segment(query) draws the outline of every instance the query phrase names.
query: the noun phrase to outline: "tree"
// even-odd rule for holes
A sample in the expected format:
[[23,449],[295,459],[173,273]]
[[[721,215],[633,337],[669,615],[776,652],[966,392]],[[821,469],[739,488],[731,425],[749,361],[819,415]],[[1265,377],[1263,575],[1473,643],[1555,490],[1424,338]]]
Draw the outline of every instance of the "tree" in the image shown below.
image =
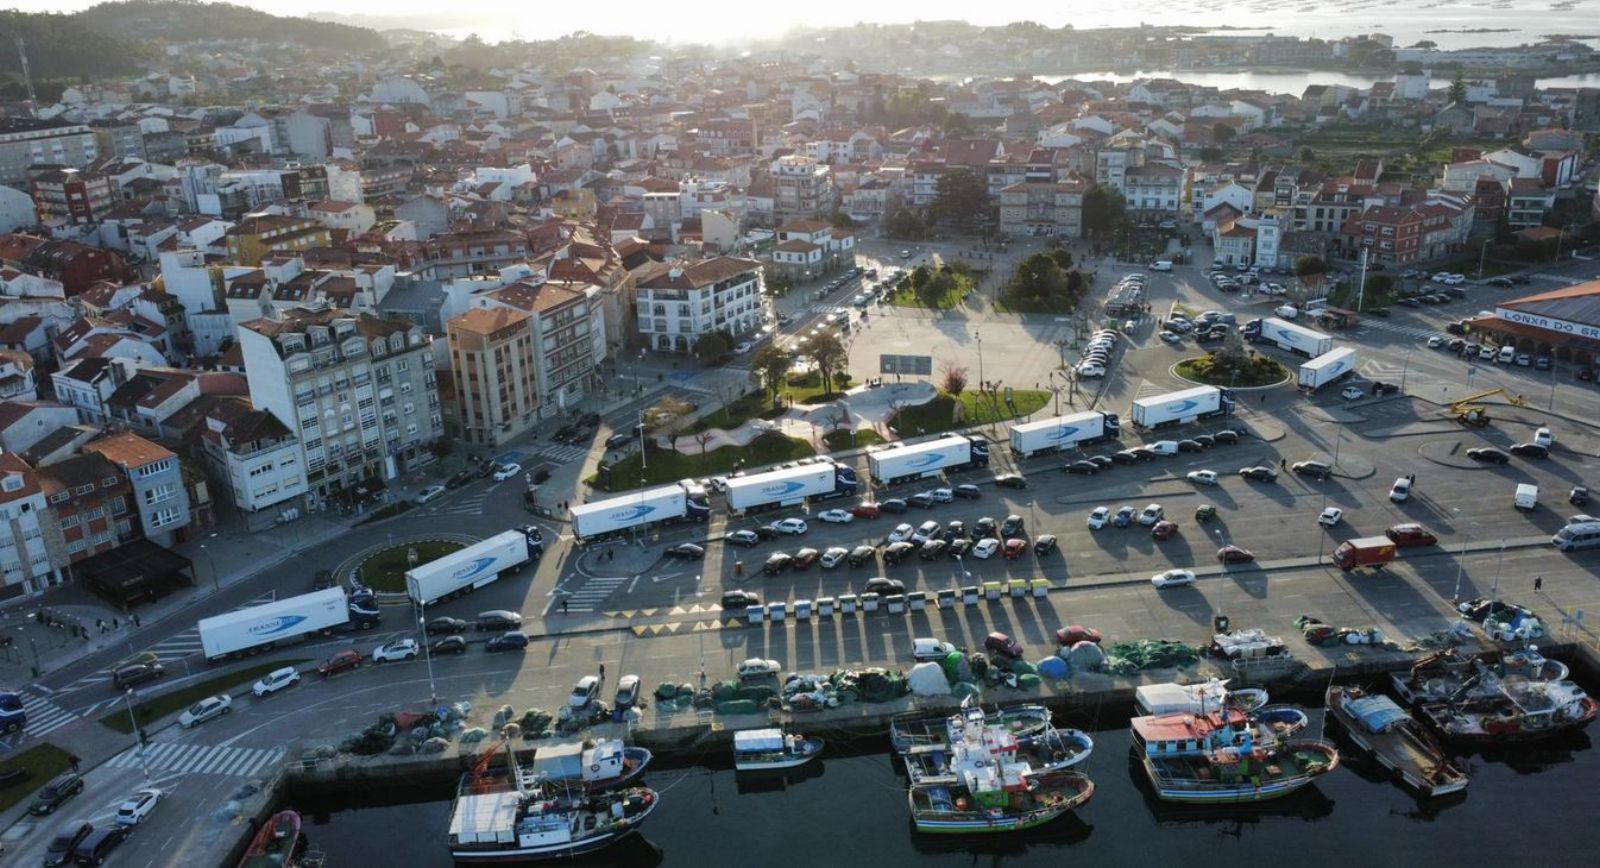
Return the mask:
[[1237,130],[1232,126],[1226,123],[1219,122],[1213,126],[1212,131],[1213,141],[1219,144],[1223,144],[1233,140],[1237,135]]
[[1082,209],[1082,224],[1091,237],[1103,237],[1111,233],[1125,222],[1125,203],[1122,196],[1111,188],[1097,185],[1084,195]]
[[1460,104],[1465,103],[1467,96],[1467,88],[1461,73],[1458,71],[1450,84],[1448,92],[1448,101],[1454,103]]
[[946,267],[935,273],[925,282],[915,289],[918,300],[924,305],[930,308],[938,308],[946,297],[956,289],[956,279],[947,265]]
[[915,267],[909,276],[910,285],[914,292],[918,290],[929,282],[933,276],[933,271],[926,264]]
[[898,208],[886,218],[884,226],[886,235],[891,238],[915,241],[920,240],[925,237],[926,227],[923,220],[915,211],[905,208]]
[[702,334],[695,342],[693,346],[693,352],[702,362],[708,364],[715,361],[731,351],[733,344],[731,339],[725,331],[718,330]]
[[1363,297],[1366,304],[1379,304],[1389,299],[1393,291],[1394,283],[1393,278],[1385,274],[1372,274],[1367,277]]
[[1308,145],[1299,148],[1299,159],[1303,162],[1309,163],[1315,161],[1316,157],[1315,151]]
[[1326,265],[1320,257],[1308,255],[1297,259],[1294,264],[1294,272],[1297,277],[1304,277],[1326,273]]
[[957,137],[970,134],[975,130],[970,118],[959,111],[947,114],[943,122],[943,130],[947,137]]
[[717,432],[713,430],[706,430],[695,434],[693,438],[696,443],[700,446],[703,458],[706,456],[709,443],[716,439]]
[[1223,154],[1222,149],[1214,146],[1208,146],[1200,148],[1200,160],[1207,162],[1217,162],[1223,159]]
[[848,214],[842,211],[838,211],[833,214],[830,221],[835,228],[846,229],[854,228],[856,224],[853,218]]
[[1064,248],[1054,248],[1046,252],[1061,270],[1070,270],[1073,264],[1073,260],[1071,252]]
[[803,350],[806,356],[814,362],[818,373],[822,380],[825,396],[833,394],[833,373],[842,366],[847,358],[847,350],[834,332],[824,332],[811,338]]
[[968,369],[964,367],[958,367],[948,362],[941,368],[941,389],[952,395],[960,395],[967,386]]
[[1227,333],[1221,346],[1212,353],[1216,365],[1230,371],[1239,371],[1249,362],[1249,352],[1244,342],[1241,332],[1237,329],[1230,329]]
[[988,192],[984,181],[970,169],[963,168],[945,172],[939,177],[935,196],[929,210],[934,220],[946,220],[962,226],[970,226],[977,218],[986,214],[989,206]]
[[792,360],[788,352],[774,343],[769,342],[763,345],[756,353],[752,360],[752,370],[759,373],[763,381],[764,393],[776,394],[792,364]]

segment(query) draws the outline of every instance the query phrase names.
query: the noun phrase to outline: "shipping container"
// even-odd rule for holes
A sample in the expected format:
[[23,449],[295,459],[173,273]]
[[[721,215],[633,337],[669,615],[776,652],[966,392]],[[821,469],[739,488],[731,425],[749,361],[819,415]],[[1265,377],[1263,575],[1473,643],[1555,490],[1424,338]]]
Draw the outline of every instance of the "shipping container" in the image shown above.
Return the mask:
[[891,448],[868,454],[871,477],[882,484],[933,476],[942,472],[988,466],[988,442],[980,437],[964,435],[952,435],[928,442]]
[[703,489],[692,491],[680,482],[668,486],[646,489],[600,501],[572,506],[571,510],[574,535],[580,540],[592,539],[652,525],[686,520],[705,521],[709,515],[709,506]]
[[1010,429],[1010,442],[1012,453],[1021,459],[1044,453],[1054,452],[1104,440],[1116,439],[1120,425],[1117,415],[1096,411],[1087,411],[1080,413],[1030,422],[1013,424]]
[[1312,329],[1297,325],[1277,317],[1270,317],[1261,321],[1259,332],[1246,332],[1246,336],[1252,340],[1270,342],[1281,348],[1312,358],[1320,356],[1333,349],[1334,339],[1330,336]]
[[214,662],[232,656],[268,649],[285,642],[351,625],[369,629],[378,622],[376,608],[370,605],[353,606],[342,588],[335,587],[246,608],[199,620],[197,625],[203,652],[208,661]]
[[727,497],[730,508],[742,512],[799,504],[807,500],[820,500],[854,494],[858,485],[854,469],[830,462],[821,462],[785,469],[774,470],[743,477],[732,477],[727,480]]
[[1200,418],[1231,413],[1236,402],[1231,391],[1209,386],[1198,386],[1194,388],[1133,400],[1131,410],[1131,419],[1134,424],[1147,429],[1151,429],[1171,424],[1193,422]]
[[531,559],[527,535],[519,529],[501,533],[409,570],[406,574],[407,591],[411,599],[420,605],[426,606],[469,590],[481,587],[493,581],[506,571],[520,567]]

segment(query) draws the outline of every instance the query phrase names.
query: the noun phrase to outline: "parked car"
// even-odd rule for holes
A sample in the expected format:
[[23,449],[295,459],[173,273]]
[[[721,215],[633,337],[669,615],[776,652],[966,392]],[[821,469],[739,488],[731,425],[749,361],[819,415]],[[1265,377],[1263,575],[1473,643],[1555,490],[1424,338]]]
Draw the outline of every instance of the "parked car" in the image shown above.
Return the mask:
[[231,711],[232,697],[227,694],[217,694],[203,699],[193,704],[180,715],[178,723],[181,728],[188,729],[210,720],[223,716]]
[[816,548],[805,547],[796,551],[792,559],[791,567],[796,570],[808,568],[820,559],[820,553]]
[[358,668],[361,664],[363,658],[360,653],[352,649],[347,649],[336,652],[317,666],[317,670],[320,675],[327,677],[346,670]]
[[915,494],[906,499],[907,504],[923,509],[932,509],[936,502],[930,492],[923,492]]
[[626,710],[637,705],[640,694],[641,679],[636,675],[628,674],[619,679],[614,696],[613,706],[618,710]]
[[1042,534],[1035,538],[1033,547],[1035,555],[1041,557],[1055,551],[1058,545],[1057,537],[1052,534]]
[[987,537],[993,537],[997,538],[999,535],[998,524],[992,517],[985,516],[978,519],[974,524],[970,535],[975,540]]
[[102,865],[112,852],[125,841],[130,831],[128,827],[120,825],[97,828],[79,843],[72,854],[78,865]]
[[503,610],[489,610],[478,614],[476,621],[476,630],[480,632],[501,631],[519,628],[522,624],[522,618],[519,613]]
[[601,682],[597,675],[584,675],[576,682],[566,702],[568,707],[579,709],[585,708],[597,699],[600,691]]
[[129,664],[113,670],[112,679],[113,686],[119,691],[161,678],[165,673],[165,667],[158,662]]
[[1331,528],[1338,525],[1342,521],[1343,509],[1336,507],[1328,507],[1323,509],[1318,518],[1318,523],[1322,526]]
[[1255,556],[1248,550],[1236,545],[1226,545],[1218,549],[1217,555],[1218,561],[1225,565],[1252,562]]
[[859,545],[849,551],[846,557],[846,563],[851,567],[858,567],[875,560],[878,552],[875,547],[868,545]]
[[759,596],[751,592],[742,590],[730,590],[723,593],[719,604],[723,610],[741,610],[750,606],[760,605],[761,601]]
[[72,862],[74,852],[79,844],[95,830],[94,824],[87,822],[74,822],[58,829],[45,848],[42,863],[46,868],[55,868],[68,865]]
[[762,566],[762,572],[767,575],[776,575],[790,568],[793,564],[793,557],[782,552],[771,553]]
[[979,499],[981,496],[981,491],[977,485],[971,484],[962,484],[957,486],[952,490],[954,497],[962,499]]
[[1175,587],[1193,586],[1196,582],[1196,576],[1193,571],[1185,569],[1170,569],[1152,576],[1151,581],[1152,586],[1159,590]]
[[1549,450],[1546,446],[1536,443],[1531,442],[1512,445],[1508,450],[1512,454],[1524,457],[1533,458],[1547,458],[1549,454]]
[[401,639],[383,645],[375,649],[372,653],[374,663],[414,660],[419,652],[418,643],[412,639]]
[[864,593],[874,593],[881,596],[904,595],[906,588],[902,581],[885,577],[876,577],[866,582],[864,586]]
[[724,538],[725,544],[748,548],[756,545],[760,542],[761,538],[755,531],[744,529],[729,532]]
[[1132,506],[1125,505],[1118,508],[1117,512],[1112,519],[1112,526],[1119,528],[1125,528],[1131,526],[1137,519],[1138,515],[1138,511]]
[[509,651],[520,651],[526,649],[529,643],[529,638],[524,632],[512,630],[490,638],[485,645],[485,651],[491,653]]
[[1087,519],[1087,527],[1092,530],[1098,530],[1103,528],[1110,520],[1110,511],[1108,507],[1100,506],[1091,511]]
[[1505,451],[1490,447],[1480,447],[1467,450],[1466,454],[1468,458],[1479,462],[1503,465],[1508,464],[1511,456]]
[[442,635],[464,633],[469,627],[469,623],[462,619],[442,616],[427,620],[425,627],[425,635]]
[[416,504],[425,504],[443,495],[448,487],[442,484],[433,484],[426,487],[419,491],[415,499]]
[[1006,560],[1012,560],[1020,558],[1028,549],[1028,541],[1021,538],[1008,538],[1003,545],[1003,555]]
[[1102,633],[1098,629],[1081,625],[1068,625],[1054,631],[1055,640],[1060,646],[1069,647],[1084,640],[1099,645],[1103,639]]
[[965,522],[958,520],[953,520],[947,523],[942,533],[942,538],[947,542],[959,539],[965,539],[967,536]]
[[1250,480],[1271,482],[1277,480],[1278,472],[1276,469],[1263,465],[1248,467],[1239,469],[1239,476]]
[[164,791],[153,787],[146,787],[140,789],[119,805],[115,819],[116,824],[128,826],[138,825],[152,812],[162,799]]
[[434,655],[455,654],[460,654],[465,652],[467,648],[467,642],[464,636],[456,635],[449,635],[434,641],[429,647],[430,654]]
[[1018,489],[1024,489],[1028,487],[1026,478],[1018,474],[1003,474],[995,477],[995,484],[1000,487]]
[[1138,519],[1139,524],[1146,526],[1153,526],[1164,518],[1164,508],[1158,503],[1150,503],[1140,513]]
[[1402,503],[1408,500],[1411,490],[1411,481],[1409,477],[1402,476],[1397,478],[1391,486],[1388,496],[1391,501],[1397,503]]
[[1151,527],[1151,535],[1155,540],[1164,541],[1168,539],[1177,532],[1178,527],[1176,523],[1168,520],[1161,520]]
[[1022,536],[1025,532],[1024,521],[1020,515],[1011,514],[1007,516],[1000,526],[999,534],[1001,538],[1009,539],[1013,537]]
[[846,524],[852,522],[855,517],[852,512],[838,508],[821,511],[817,515],[818,519],[826,523],[835,523]]
[[984,649],[994,653],[1012,659],[1021,659],[1026,651],[1021,644],[1006,633],[996,631],[989,633],[984,640]]
[[1291,468],[1296,474],[1308,476],[1318,479],[1326,479],[1332,477],[1332,467],[1324,462],[1308,460],[1294,463]]
[[821,567],[825,569],[832,569],[837,567],[843,562],[849,553],[849,549],[842,547],[837,546],[830,547],[823,552],[819,561]]
[[513,463],[502,463],[493,471],[493,477],[494,481],[505,481],[514,477],[522,472],[521,464]]
[[919,545],[924,543],[939,533],[940,529],[938,522],[929,520],[922,523],[912,534],[910,541]]
[[1403,547],[1432,545],[1437,543],[1438,538],[1419,524],[1413,523],[1402,523],[1390,527],[1385,531],[1385,535],[1398,546]]
[[988,559],[999,549],[1001,544],[999,540],[991,537],[986,537],[977,541],[973,546],[971,551],[973,557],[980,559]]
[[946,552],[948,545],[946,540],[938,538],[933,538],[924,543],[919,550],[919,557],[924,560],[931,560],[941,556]]
[[1198,470],[1187,472],[1186,477],[1190,482],[1200,485],[1214,486],[1219,484],[1217,472],[1210,470]]
[[68,771],[58,775],[37,791],[29,807],[29,813],[39,816],[47,815],[53,812],[69,799],[83,791],[85,785],[84,780],[77,772]]
[[911,541],[899,541],[886,546],[883,552],[883,560],[886,565],[896,565],[908,557],[920,547]]
[[266,674],[252,685],[252,693],[255,697],[260,698],[298,683],[300,679],[300,674],[293,666],[279,668]]
[[948,642],[932,638],[914,638],[912,656],[914,660],[920,662],[944,660],[949,654],[957,651],[956,647]]
[[798,518],[787,518],[775,523],[774,526],[778,533],[785,535],[801,535],[806,533],[808,529],[807,523],[803,520]]
[[685,542],[669,547],[664,553],[667,558],[686,560],[699,560],[705,557],[705,550],[702,546],[692,543]]
[[895,514],[903,514],[908,511],[909,506],[905,499],[897,498],[891,498],[879,502],[879,506],[882,513]]
[[850,510],[850,514],[858,518],[877,519],[883,514],[879,504],[872,502],[863,502],[853,506]]

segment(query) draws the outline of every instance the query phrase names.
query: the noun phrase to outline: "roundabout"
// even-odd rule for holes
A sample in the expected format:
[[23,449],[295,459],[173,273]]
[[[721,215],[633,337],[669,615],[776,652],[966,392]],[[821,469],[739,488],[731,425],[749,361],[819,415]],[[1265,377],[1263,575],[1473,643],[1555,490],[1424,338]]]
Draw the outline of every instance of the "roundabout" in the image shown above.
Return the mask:
[[1204,356],[1188,358],[1175,363],[1169,370],[1172,376],[1186,383],[1238,390],[1258,390],[1280,387],[1292,381],[1296,375],[1285,366],[1273,359],[1262,355],[1256,355],[1237,367],[1229,365],[1212,354]]
[[380,599],[406,596],[405,573],[414,566],[426,563],[457,551],[479,540],[480,538],[464,534],[441,534],[421,536],[371,547],[346,560],[334,574],[344,581],[368,587],[379,594]]

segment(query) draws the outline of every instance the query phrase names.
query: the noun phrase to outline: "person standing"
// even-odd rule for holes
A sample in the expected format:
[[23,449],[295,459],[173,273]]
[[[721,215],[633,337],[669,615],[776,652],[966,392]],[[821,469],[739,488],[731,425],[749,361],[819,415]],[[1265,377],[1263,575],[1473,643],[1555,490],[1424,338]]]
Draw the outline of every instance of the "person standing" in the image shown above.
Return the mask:
[[603,682],[606,677],[606,672],[605,665],[602,660],[598,665],[598,671],[599,677]]
[[1534,584],[1534,592],[1538,593],[1542,592],[1542,575],[1535,577]]

